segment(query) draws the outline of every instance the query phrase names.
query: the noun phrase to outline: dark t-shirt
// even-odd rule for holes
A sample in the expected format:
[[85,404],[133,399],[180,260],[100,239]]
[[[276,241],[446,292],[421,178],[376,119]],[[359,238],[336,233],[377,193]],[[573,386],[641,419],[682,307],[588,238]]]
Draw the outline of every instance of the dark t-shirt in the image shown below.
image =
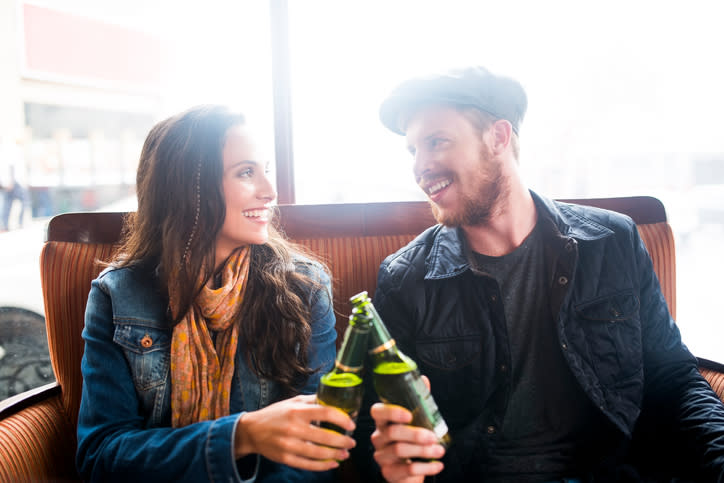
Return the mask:
[[603,416],[588,399],[566,364],[558,341],[556,322],[552,317],[548,299],[552,265],[544,256],[545,249],[539,223],[520,246],[511,253],[500,257],[492,257],[474,253],[471,260],[476,272],[490,275],[498,281],[503,303],[511,357],[511,385],[508,402],[502,425],[489,454],[486,466],[489,470],[490,481],[536,481],[584,474],[591,465],[590,458],[597,454],[596,445],[601,442],[601,431],[609,432]]

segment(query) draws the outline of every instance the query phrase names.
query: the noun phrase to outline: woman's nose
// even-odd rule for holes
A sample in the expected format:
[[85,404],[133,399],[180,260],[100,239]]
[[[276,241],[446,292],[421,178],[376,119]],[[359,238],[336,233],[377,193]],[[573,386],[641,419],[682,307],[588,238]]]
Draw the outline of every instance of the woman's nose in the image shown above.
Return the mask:
[[277,195],[276,191],[270,179],[266,173],[260,178],[260,182],[258,186],[258,193],[257,195],[259,199],[263,199],[268,201],[272,201],[276,199]]

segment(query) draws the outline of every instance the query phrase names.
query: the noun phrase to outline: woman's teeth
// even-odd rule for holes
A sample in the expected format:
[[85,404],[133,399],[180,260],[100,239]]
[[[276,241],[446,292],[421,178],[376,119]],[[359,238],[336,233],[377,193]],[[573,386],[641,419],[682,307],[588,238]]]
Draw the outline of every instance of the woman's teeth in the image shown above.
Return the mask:
[[241,214],[246,217],[264,217],[264,218],[268,217],[268,210],[253,210],[249,211],[246,211]]

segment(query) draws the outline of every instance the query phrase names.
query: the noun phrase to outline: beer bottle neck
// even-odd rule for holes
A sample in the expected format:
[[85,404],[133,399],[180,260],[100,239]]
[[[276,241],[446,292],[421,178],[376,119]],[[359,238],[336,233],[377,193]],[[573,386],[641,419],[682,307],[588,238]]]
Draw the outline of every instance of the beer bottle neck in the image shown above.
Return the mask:
[[335,370],[342,372],[361,372],[363,368],[366,354],[368,347],[368,337],[370,333],[370,324],[359,321],[351,320],[345,332],[343,342],[335,362]]
[[397,351],[395,341],[391,337],[384,323],[374,307],[371,303],[364,304],[364,310],[372,317],[372,326],[370,338],[370,354],[374,354],[393,349]]

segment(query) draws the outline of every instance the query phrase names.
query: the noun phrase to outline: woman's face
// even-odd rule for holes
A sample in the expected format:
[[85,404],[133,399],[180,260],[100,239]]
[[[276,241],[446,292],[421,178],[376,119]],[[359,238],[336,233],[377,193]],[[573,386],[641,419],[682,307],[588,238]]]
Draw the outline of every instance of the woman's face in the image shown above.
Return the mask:
[[226,140],[222,153],[223,165],[222,191],[224,195],[226,210],[225,220],[216,240],[216,266],[223,262],[238,246],[265,243],[268,238],[268,227],[271,217],[271,205],[277,195],[266,173],[268,163],[260,158],[248,132],[243,126],[233,126],[227,131]]

